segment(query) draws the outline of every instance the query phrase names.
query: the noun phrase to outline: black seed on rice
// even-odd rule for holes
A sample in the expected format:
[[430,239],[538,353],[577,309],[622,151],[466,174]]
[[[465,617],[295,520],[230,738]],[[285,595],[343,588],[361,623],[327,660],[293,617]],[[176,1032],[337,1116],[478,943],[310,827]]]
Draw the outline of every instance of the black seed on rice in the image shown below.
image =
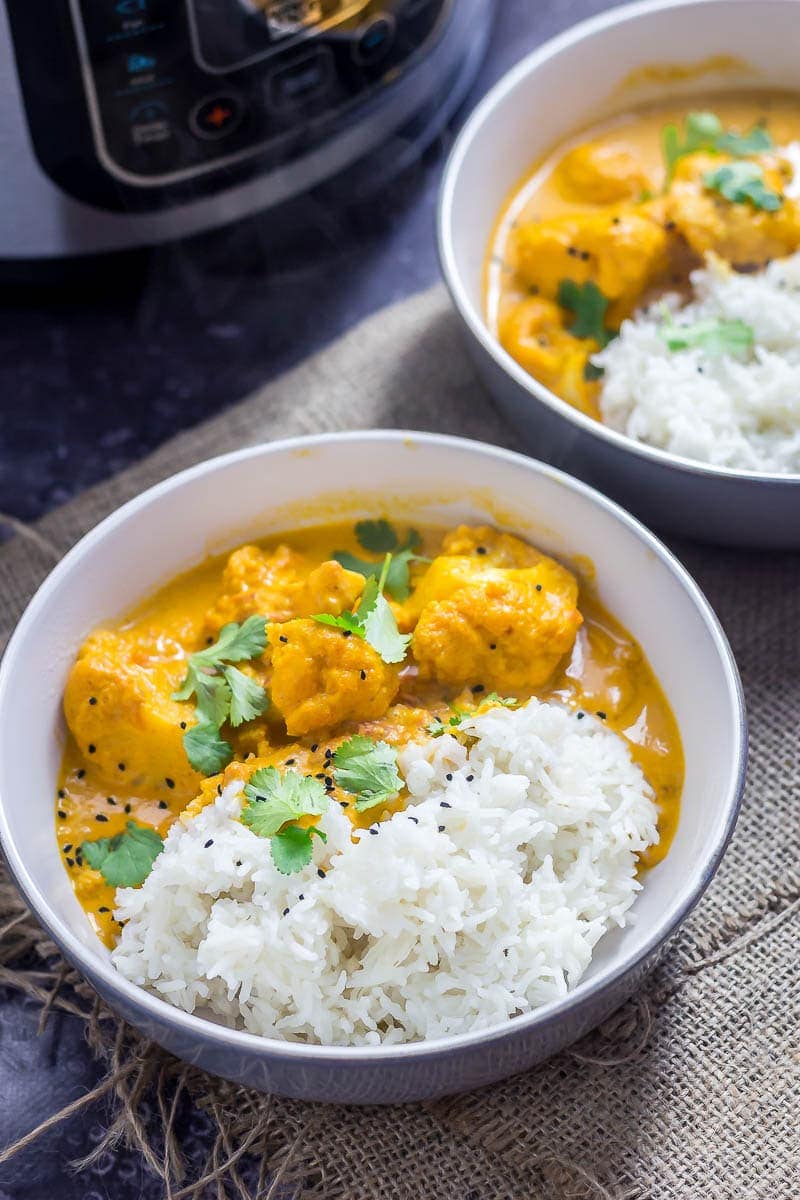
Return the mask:
[[213,844],[213,839],[208,839],[204,844],[204,848],[208,848],[212,846]]
[[102,813],[100,813],[95,815],[95,820],[99,822],[104,823],[108,822],[108,816]]

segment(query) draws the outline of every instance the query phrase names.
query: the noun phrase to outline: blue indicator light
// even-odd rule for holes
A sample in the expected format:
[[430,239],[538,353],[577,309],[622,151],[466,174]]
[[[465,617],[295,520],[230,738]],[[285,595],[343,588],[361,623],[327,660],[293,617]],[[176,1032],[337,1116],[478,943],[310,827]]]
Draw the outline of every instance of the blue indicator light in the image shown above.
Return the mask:
[[130,54],[127,60],[127,69],[129,73],[136,73],[153,69],[156,65],[156,59],[150,56],[139,54]]

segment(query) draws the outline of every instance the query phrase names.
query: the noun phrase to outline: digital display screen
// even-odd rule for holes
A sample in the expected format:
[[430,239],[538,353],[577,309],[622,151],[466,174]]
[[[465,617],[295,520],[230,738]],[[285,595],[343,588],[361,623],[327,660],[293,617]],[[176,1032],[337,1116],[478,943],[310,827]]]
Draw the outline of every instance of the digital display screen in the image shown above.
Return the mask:
[[265,58],[294,42],[300,42],[312,35],[357,22],[377,5],[371,0],[191,0],[190,11],[196,43],[196,51],[201,63],[213,70],[233,69]]

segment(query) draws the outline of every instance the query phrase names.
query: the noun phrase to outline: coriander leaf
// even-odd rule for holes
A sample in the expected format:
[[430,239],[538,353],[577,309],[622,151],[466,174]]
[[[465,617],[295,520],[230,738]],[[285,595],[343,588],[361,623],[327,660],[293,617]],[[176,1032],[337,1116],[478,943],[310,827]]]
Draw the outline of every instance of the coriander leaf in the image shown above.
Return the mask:
[[379,593],[372,609],[367,615],[364,622],[364,634],[367,641],[378,653],[383,661],[388,664],[396,664],[404,660],[412,635],[400,635],[393,611],[384,596]]
[[716,148],[720,153],[728,153],[736,157],[746,157],[768,151],[774,148],[774,141],[763,125],[756,124],[747,134],[740,134],[730,131],[724,133],[717,139]]
[[697,322],[691,325],[682,325],[673,321],[670,314],[670,319],[660,326],[659,334],[672,352],[698,347],[710,356],[745,354],[752,348],[755,338],[754,330],[743,321],[736,319],[709,319]]
[[329,799],[322,784],[316,779],[302,776],[292,769],[281,774],[274,766],[256,770],[244,788],[245,800],[240,819],[259,836],[272,837],[286,823],[307,815],[321,815],[328,807]]
[[184,733],[182,741],[189,762],[193,769],[206,776],[215,775],[231,762],[233,757],[233,748],[228,742],[221,738],[218,726],[206,721],[201,721]]
[[489,702],[501,705],[508,708],[513,708],[517,706],[519,702],[516,697],[501,697],[498,693],[493,691],[487,694],[484,698],[484,703]]
[[163,838],[153,829],[128,820],[125,831],[111,837],[84,842],[80,848],[84,860],[92,868],[100,871],[105,881],[113,887],[129,887],[141,885],[149,874],[155,860],[163,848]]
[[289,825],[283,831],[272,836],[270,842],[271,857],[276,868],[281,874],[288,875],[296,873],[312,861],[312,837],[316,834],[323,842],[327,841],[326,834],[314,827],[305,828],[295,825]]
[[367,617],[374,607],[380,592],[384,584],[387,571],[386,562],[391,560],[391,556],[387,555],[382,567],[378,578],[372,577],[367,579],[359,604],[355,612],[356,617],[363,628]]
[[358,522],[355,527],[356,536],[361,546],[366,550],[379,554],[384,554],[395,550],[399,545],[399,538],[393,526],[385,519],[367,520]]
[[341,629],[363,639],[365,635],[363,625],[357,616],[348,610],[337,616],[325,613],[314,614],[312,619],[317,622],[332,627]]
[[190,660],[199,665],[216,666],[223,662],[237,662],[254,658],[262,654],[266,646],[266,618],[254,614],[241,624],[233,622],[227,624],[221,629],[217,642],[192,655]]
[[584,365],[583,376],[587,382],[595,382],[604,376],[604,368],[595,364],[588,359]]
[[231,725],[236,728],[243,723],[254,719],[265,711],[270,701],[263,687],[250,677],[235,667],[226,665],[223,669],[224,678],[230,690],[229,719]]
[[783,199],[781,195],[767,186],[762,169],[758,164],[747,161],[726,164],[713,171],[706,172],[703,177],[704,184],[707,189],[717,192],[732,203],[750,203],[754,208],[769,211],[775,211],[780,208]]
[[662,150],[666,165],[666,175],[665,188],[669,186],[673,176],[676,163],[682,157],[704,150],[716,153],[718,140],[723,134],[723,126],[716,114],[708,112],[695,112],[688,114],[685,124],[685,140],[681,142],[678,127],[672,123],[662,129]]
[[218,729],[228,717],[231,701],[231,689],[223,675],[206,673],[205,669],[196,670],[194,667],[190,667],[189,673],[193,681],[196,698],[196,715],[199,723],[212,725]]
[[[410,595],[410,564],[415,561],[429,561],[415,554],[412,549],[404,549],[393,555],[386,581],[386,591],[397,601],[404,601]],[[347,570],[359,573],[368,578],[379,575],[382,563],[359,559],[353,555],[343,551],[337,551],[334,555],[335,560]]]
[[402,780],[397,769],[397,752],[384,741],[375,742],[363,735],[354,735],[347,741],[341,744],[333,755],[334,777],[340,787],[357,796],[356,809],[360,812],[396,799],[402,786]]
[[571,279],[563,279],[558,286],[558,302],[561,306],[574,314],[575,319],[572,325],[568,327],[573,336],[580,338],[593,338],[603,348],[616,335],[604,327],[604,320],[609,301],[593,281],[588,281],[581,286]]

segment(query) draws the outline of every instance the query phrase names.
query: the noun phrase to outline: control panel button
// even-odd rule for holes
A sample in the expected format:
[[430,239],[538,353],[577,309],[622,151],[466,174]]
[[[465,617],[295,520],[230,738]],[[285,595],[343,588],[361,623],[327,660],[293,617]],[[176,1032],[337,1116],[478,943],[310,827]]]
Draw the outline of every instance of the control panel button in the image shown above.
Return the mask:
[[234,132],[240,125],[244,115],[244,107],[240,97],[227,91],[207,97],[194,107],[190,115],[190,128],[195,135],[205,140],[216,140],[224,138]]
[[395,30],[395,19],[388,14],[377,17],[362,27],[353,48],[353,56],[358,65],[371,65],[381,60],[388,52],[394,40]]
[[326,94],[330,87],[334,77],[334,65],[332,53],[326,45],[317,47],[275,70],[270,79],[269,86],[269,94],[272,105],[279,110],[301,105]]
[[162,100],[146,100],[132,107],[128,114],[132,144],[138,147],[157,144],[169,141],[173,135],[172,126],[167,105]]

